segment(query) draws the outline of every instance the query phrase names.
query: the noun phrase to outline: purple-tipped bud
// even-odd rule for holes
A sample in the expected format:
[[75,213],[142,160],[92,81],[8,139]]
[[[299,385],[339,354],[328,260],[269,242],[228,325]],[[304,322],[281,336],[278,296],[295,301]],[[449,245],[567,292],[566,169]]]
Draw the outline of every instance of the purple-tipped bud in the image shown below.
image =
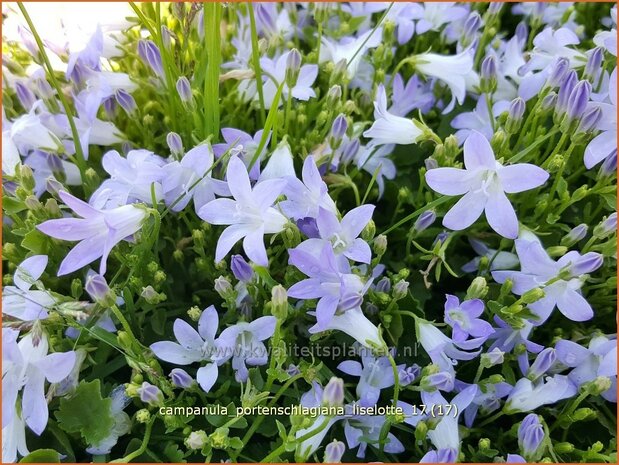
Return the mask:
[[380,292],[387,293],[391,290],[391,282],[389,278],[387,277],[382,277],[377,283],[375,287],[376,292]]
[[511,101],[508,114],[508,118],[514,121],[518,121],[522,120],[526,107],[525,101],[522,98],[518,97]]
[[35,103],[36,99],[35,95],[33,93],[27,86],[20,82],[15,83],[15,90],[20,103],[25,110],[29,111]]
[[172,40],[172,34],[170,30],[164,25],[162,25],[161,28],[161,35],[162,43],[165,48],[166,49],[170,49],[171,44]]
[[617,149],[613,149],[610,155],[606,157],[600,168],[598,175],[601,178],[605,178],[613,176],[617,173]]
[[489,368],[496,365],[504,363],[504,352],[497,347],[491,351],[481,355],[481,365],[485,368]]
[[521,47],[523,47],[527,42],[529,32],[528,27],[526,23],[521,21],[516,27],[515,31],[515,35]]
[[326,463],[340,463],[343,455],[346,449],[345,445],[342,441],[335,440],[328,444],[325,449],[324,459],[323,462]]
[[66,178],[66,174],[61,158],[57,154],[49,153],[46,156],[46,160],[49,167],[52,173],[57,180],[61,182],[65,182]]
[[49,177],[46,181],[46,191],[52,195],[56,197],[59,197],[59,192],[64,191],[68,190],[67,189],[63,184],[56,179],[52,177]]
[[359,139],[355,139],[347,143],[346,143],[342,150],[341,162],[348,163],[353,160],[359,151],[360,145]]
[[185,371],[179,368],[174,368],[170,373],[170,378],[173,384],[177,387],[185,389],[190,388],[195,382],[193,378]]
[[575,133],[590,133],[594,131],[602,117],[602,111],[600,107],[595,107],[587,110],[583,114],[577,129]]
[[116,297],[103,276],[89,269],[86,280],[85,289],[93,301],[105,306],[109,306],[115,304]]
[[227,278],[220,276],[215,280],[214,284],[214,288],[217,293],[224,299],[230,298],[234,293],[233,287]]
[[556,353],[555,349],[551,348],[547,348],[540,352],[533,363],[529,369],[526,377],[534,381],[541,377],[543,375],[552,367],[556,360]]
[[241,255],[233,255],[231,259],[231,268],[234,275],[239,281],[248,282],[253,278],[254,274],[253,269]]
[[618,213],[614,212],[606,218],[594,228],[594,233],[593,231],[594,236],[600,238],[604,238],[617,231],[617,214]]
[[111,120],[115,118],[116,116],[118,106],[116,101],[115,98],[111,97],[106,99],[103,102],[103,107],[106,114],[107,118]]
[[35,83],[36,91],[40,98],[46,100],[51,99],[54,95],[54,91],[53,89],[46,79],[42,78],[38,78],[34,81]]
[[166,137],[166,141],[171,153],[175,156],[183,155],[184,149],[181,137],[175,132],[169,132]]
[[185,76],[181,76],[176,83],[176,88],[179,96],[182,102],[187,104],[193,102],[193,95],[191,90],[191,86],[189,80]]
[[561,245],[568,247],[572,246],[586,237],[588,230],[588,226],[583,223],[571,229],[561,240]]
[[571,121],[580,119],[586,109],[592,89],[591,83],[583,80],[577,83],[570,94],[566,109],[567,116]]
[[603,48],[598,46],[599,47],[594,48],[589,55],[588,60],[585,67],[584,74],[586,78],[591,80],[595,80],[599,74],[601,70],[601,66],[603,59]]
[[331,139],[332,145],[339,145],[346,132],[348,128],[348,123],[346,118],[343,114],[339,114],[335,119],[332,126],[331,131]]
[[115,98],[120,107],[130,116],[134,115],[137,109],[136,103],[133,97],[127,91],[120,89],[115,92]]
[[204,8],[201,8],[196,16],[196,18],[195,23],[196,21],[198,35],[200,39],[204,39],[205,35],[204,13]]
[[138,43],[138,53],[143,62],[150,66],[154,73],[161,78],[165,77],[163,68],[161,55],[160,51],[155,43],[149,40],[140,40]]
[[296,85],[300,70],[301,66],[301,62],[302,58],[299,52],[295,47],[289,53],[286,59],[286,63],[285,80],[287,85],[291,89]]
[[301,371],[298,366],[291,363],[285,371],[290,377],[295,376],[301,373]]
[[163,398],[163,394],[158,387],[151,384],[145,381],[143,382],[141,387],[137,389],[141,401],[152,405],[156,405],[162,402]]
[[568,265],[569,274],[573,277],[579,277],[584,274],[590,273],[596,270],[602,266],[603,262],[603,257],[601,254],[593,252],[589,252],[584,254],[576,260]]
[[415,222],[412,228],[418,233],[423,231],[429,227],[435,222],[436,218],[436,214],[433,210],[429,210],[422,213]]
[[399,371],[399,375],[400,385],[403,386],[413,383],[417,379],[421,372],[421,368],[416,364],[414,364],[408,367],[402,368]]
[[256,18],[259,28],[264,31],[268,35],[272,35],[277,33],[278,31],[276,22],[276,18],[271,14],[271,8],[268,7],[260,3],[258,3],[255,8]]
[[488,81],[496,79],[497,73],[497,69],[496,60],[493,55],[489,55],[484,58],[481,65],[481,78]]
[[351,293],[341,299],[339,303],[337,308],[340,310],[346,310],[356,308],[360,306],[363,302],[363,296],[357,293]]
[[327,106],[328,108],[332,108],[340,101],[342,94],[342,90],[340,85],[334,85],[328,90],[326,101],[327,99]]
[[461,40],[461,44],[465,47],[473,42],[478,31],[482,24],[482,20],[480,15],[476,12],[472,12],[468,17],[465,22],[463,27],[463,31]]
[[401,299],[407,296],[408,292],[409,284],[407,281],[403,280],[398,280],[400,281],[396,282],[393,288],[393,295],[394,299]]
[[440,244],[444,243],[449,236],[449,233],[445,231],[444,231],[438,234],[437,235],[433,243],[433,247],[434,247],[438,244]]
[[551,92],[543,98],[541,104],[541,109],[546,111],[555,108],[557,101],[557,95],[555,92]]
[[552,88],[559,87],[563,82],[570,68],[569,65],[569,60],[563,57],[561,57],[553,64],[552,69],[546,81],[546,85]]
[[558,92],[557,102],[555,108],[557,115],[561,118],[565,114],[570,96],[571,93],[578,80],[578,76],[574,70],[569,70],[566,74]]
[[435,158],[429,157],[424,160],[424,164],[427,171],[438,168],[439,167],[438,163]]
[[322,404],[329,406],[339,406],[343,405],[344,399],[344,383],[342,379],[336,377],[332,377],[324,388],[322,398]]
[[518,442],[522,454],[530,460],[534,460],[543,441],[545,436],[543,425],[541,423],[537,414],[531,413],[525,417],[518,429]]

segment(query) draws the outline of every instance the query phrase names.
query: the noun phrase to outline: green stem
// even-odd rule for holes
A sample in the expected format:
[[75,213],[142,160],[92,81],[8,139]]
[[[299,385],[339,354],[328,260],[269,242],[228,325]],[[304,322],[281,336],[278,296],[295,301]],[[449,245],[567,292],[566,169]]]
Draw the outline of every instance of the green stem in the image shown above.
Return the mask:
[[429,203],[423,207],[413,212],[387,229],[380,234],[386,235],[395,229],[415,218],[426,211],[427,211],[450,200],[450,197],[446,196],[443,196]]
[[220,22],[222,6],[219,2],[204,3],[204,18],[205,32],[207,41],[206,45],[208,58],[207,71],[204,86],[205,137],[212,134],[215,140],[218,138],[220,121],[219,100],[219,75],[221,59],[221,43]]
[[261,70],[259,49],[257,35],[257,30],[252,2],[248,2],[251,35],[252,51],[252,58],[257,90],[259,98],[261,125],[264,125],[266,117]]
[[83,181],[85,179],[86,163],[78,132],[74,120],[74,115],[57,79],[48,57],[46,53],[44,45],[27,11],[22,2],[18,2],[18,6],[24,17],[31,31],[39,49],[53,87],[54,87],[65,111],[70,127],[75,148],[76,155],[75,159]]

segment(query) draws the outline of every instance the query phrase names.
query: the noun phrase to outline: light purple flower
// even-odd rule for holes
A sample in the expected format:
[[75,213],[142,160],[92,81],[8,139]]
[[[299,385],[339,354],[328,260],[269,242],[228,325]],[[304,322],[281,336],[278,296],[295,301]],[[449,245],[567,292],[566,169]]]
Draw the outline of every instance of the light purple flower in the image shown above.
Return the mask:
[[41,435],[47,424],[49,415],[45,392],[45,380],[51,383],[58,383],[69,375],[75,363],[76,355],[74,351],[48,354],[49,346],[47,336],[43,335],[36,337],[33,333],[29,333],[16,343],[18,332],[7,328],[3,328],[2,402],[3,428],[11,422],[16,414],[16,404],[18,392],[22,390],[21,416],[30,429],[37,435]]
[[49,292],[38,289],[31,289],[37,280],[41,277],[48,263],[48,257],[45,255],[35,255],[24,260],[18,267],[14,274],[13,278],[14,286],[5,286],[2,295],[2,309],[3,313],[23,321],[33,321],[47,318],[49,308],[55,304],[55,300]]
[[210,144],[204,144],[193,148],[186,153],[180,161],[175,161],[165,166],[165,175],[162,180],[162,190],[166,203],[176,212],[183,210],[192,199],[196,212],[209,202],[215,199],[215,194],[222,195],[229,195],[229,190],[226,183],[212,178],[210,173],[214,160],[214,156]]
[[391,114],[387,109],[387,99],[384,86],[381,84],[378,88],[375,102],[374,103],[374,122],[370,128],[363,133],[363,136],[373,140],[375,145],[392,144],[407,145],[417,143],[423,132],[416,124],[413,120]]
[[585,166],[589,169],[596,165],[610,156],[617,150],[617,69],[615,68],[610,76],[608,98],[611,103],[600,103],[592,104],[602,109],[602,117],[599,122],[597,128],[602,132],[589,142],[585,150],[584,159]]
[[198,211],[198,216],[209,223],[219,225],[230,225],[220,235],[217,245],[215,259],[216,263],[222,260],[239,240],[243,239],[243,247],[248,257],[256,263],[263,266],[268,266],[268,259],[263,238],[265,234],[272,234],[282,231],[287,220],[281,213],[272,206],[275,201],[285,187],[286,181],[281,179],[265,180],[255,185],[252,189],[247,171],[244,165],[238,157],[232,157],[229,162],[227,170],[227,182],[234,199],[221,198],[211,201]]
[[[470,112],[464,112],[460,113],[453,118],[450,123],[453,128],[457,130],[455,135],[458,140],[459,144],[463,144],[473,131],[479,131],[486,139],[491,140],[493,133],[492,126],[486,100],[484,97],[478,99],[476,107]],[[500,100],[493,104],[492,109],[493,117],[497,117],[508,109],[510,103],[505,100]]]
[[382,28],[370,30],[360,35],[356,38],[346,37],[337,43],[330,40],[323,35],[321,44],[319,62],[322,63],[328,61],[338,64],[341,60],[345,60],[347,76],[350,80],[357,75],[361,61],[366,56],[368,49],[377,47],[381,43],[382,33]]
[[416,109],[420,109],[422,113],[428,112],[436,100],[431,90],[429,85],[422,82],[417,75],[413,75],[405,84],[401,75],[398,73],[393,77],[392,92],[392,104],[387,111],[391,114],[400,117],[404,117],[412,111]]
[[133,150],[128,153],[126,158],[121,156],[116,150],[107,152],[103,157],[102,164],[104,169],[110,175],[110,179],[104,181],[91,197],[89,203],[96,208],[108,208],[119,207],[130,203],[139,202],[152,205],[152,189],[155,193],[155,198],[158,202],[163,198],[161,182],[167,174],[163,167],[165,162],[162,158],[146,150]]
[[577,392],[577,388],[566,376],[560,375],[555,375],[552,377],[548,377],[544,380],[539,380],[536,384],[527,378],[523,378],[518,381],[507,399],[504,409],[507,413],[524,412],[532,411],[543,405],[554,404],[560,400],[574,396]]
[[295,266],[309,278],[293,285],[288,291],[288,296],[299,299],[319,299],[316,309],[317,327],[323,331],[338,311],[341,313],[360,306],[367,286],[358,275],[350,273],[350,270],[341,271],[330,243],[324,243],[319,250],[307,250],[302,244],[296,248],[289,250],[289,263]]
[[385,185],[385,179],[391,180],[395,178],[396,174],[396,168],[394,162],[388,157],[393,151],[395,146],[392,144],[388,144],[377,146],[374,142],[370,142],[367,146],[363,147],[355,153],[354,158],[357,167],[365,171],[372,176],[376,176],[376,182],[378,186],[379,194],[379,198],[383,196]]
[[235,371],[235,377],[238,382],[244,382],[247,380],[249,373],[246,365],[257,366],[266,364],[268,360],[268,353],[263,341],[273,336],[276,325],[276,318],[272,316],[263,316],[249,323],[245,322],[241,322],[225,329],[216,341],[217,353],[217,361],[220,364],[232,357],[232,366]]
[[[492,383],[488,381],[484,382],[482,381],[473,400],[466,408],[464,412],[464,423],[468,428],[472,427],[478,412],[486,416],[497,410],[501,407],[501,399],[507,397],[511,391],[513,387],[506,382]],[[467,383],[456,381],[456,389],[463,389],[471,385]]]
[[438,31],[446,24],[463,19],[468,14],[468,9],[463,6],[456,5],[456,2],[428,2],[421,4],[414,4],[414,12],[412,17],[417,20],[415,29],[417,34],[423,34],[428,31]]
[[502,283],[507,279],[512,279],[512,292],[517,295],[522,295],[529,290],[540,287],[544,290],[544,297],[528,306],[540,319],[534,324],[538,325],[546,321],[555,307],[568,318],[573,321],[585,321],[593,318],[593,310],[579,290],[584,285],[585,274],[593,272],[602,265],[602,258],[600,254],[592,252],[581,255],[575,251],[570,251],[557,261],[552,260],[539,242],[520,239],[514,241],[521,265],[521,271],[495,271],[491,274],[497,282]]
[[72,241],[80,241],[66,256],[59,267],[58,276],[70,273],[100,258],[101,262],[99,271],[100,275],[105,275],[107,258],[112,248],[122,240],[129,238],[139,230],[147,215],[146,210],[132,205],[127,205],[107,210],[97,209],[73,196],[67,192],[61,191],[58,196],[81,218],[66,218],[49,220],[37,226],[40,231],[57,239]]
[[376,404],[380,395],[380,391],[394,385],[394,380],[393,369],[388,358],[384,356],[377,358],[369,354],[367,350],[362,350],[362,363],[352,360],[348,360],[340,363],[337,368],[346,374],[360,378],[357,385],[356,392],[359,398],[360,405],[365,406],[371,406]]
[[[261,58],[260,64],[263,71],[267,77],[263,87],[263,92],[265,107],[269,109],[273,102],[278,86],[285,81],[288,55],[293,52],[284,52],[276,61],[266,57]],[[291,90],[285,82],[282,91],[282,97],[278,103],[280,106],[287,99],[289,95],[297,100],[306,101],[315,96],[315,92],[312,87],[317,76],[319,67],[315,64],[308,64],[300,67],[296,83]]]
[[[262,130],[257,131],[253,136],[241,130],[233,128],[222,128],[221,131],[225,143],[214,144],[212,148],[214,153],[217,158],[221,157],[226,151],[230,150],[230,153],[238,156],[248,168],[260,143],[263,132]],[[249,172],[250,179],[254,180],[258,179],[260,172],[260,163],[267,150],[263,150],[258,159]],[[271,138],[269,134],[266,142],[267,146]]]
[[464,159],[465,169],[451,168],[438,168],[426,172],[426,181],[431,188],[439,193],[452,196],[465,194],[444,217],[442,225],[455,230],[462,230],[473,224],[484,211],[489,224],[493,229],[504,237],[515,239],[518,235],[518,220],[513,207],[505,194],[522,192],[541,186],[548,178],[548,173],[535,165],[523,163],[505,166],[496,161],[492,148],[486,138],[477,131],[473,131],[464,144]]
[[176,319],[174,323],[173,330],[178,343],[167,341],[155,342],[150,347],[154,354],[161,360],[178,365],[188,365],[193,363],[206,361],[208,364],[198,369],[196,378],[199,385],[205,392],[209,392],[216,381],[218,376],[218,364],[224,363],[217,358],[218,354],[215,342],[215,336],[219,323],[219,316],[214,306],[210,306],[202,312],[198,324],[198,332],[184,320]]
[[461,342],[466,341],[469,336],[478,338],[480,346],[488,336],[494,332],[492,326],[486,321],[478,318],[484,312],[484,303],[479,299],[465,300],[461,304],[456,296],[447,294],[445,306],[445,322],[452,327],[452,340],[455,342]]
[[157,405],[161,403],[163,399],[163,394],[160,389],[156,386],[144,381],[141,386],[136,391],[139,395],[141,401],[146,403],[150,405]]
[[556,343],[555,348],[558,361],[567,366],[573,368],[568,375],[568,378],[575,384],[580,387],[583,383],[591,381],[600,376],[608,377],[611,381],[611,387],[601,394],[606,400],[613,402],[617,402],[617,393],[616,389],[617,381],[617,341],[614,335],[610,337],[603,336],[597,336],[592,338],[587,348],[569,340],[561,340]]
[[317,218],[321,209],[335,214],[337,210],[334,202],[329,195],[327,185],[323,180],[317,167],[313,156],[308,156],[304,162],[302,172],[302,181],[294,177],[287,177],[288,184],[285,189],[286,199],[279,204],[286,215],[291,218],[297,220],[304,218]]

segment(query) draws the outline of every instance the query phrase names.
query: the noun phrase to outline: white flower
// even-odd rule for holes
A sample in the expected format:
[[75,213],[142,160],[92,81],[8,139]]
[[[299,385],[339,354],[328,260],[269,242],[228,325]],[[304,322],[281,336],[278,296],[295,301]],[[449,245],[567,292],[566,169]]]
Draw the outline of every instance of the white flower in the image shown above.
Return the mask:
[[347,76],[351,79],[356,75],[361,60],[366,54],[368,49],[377,47],[381,43],[382,35],[382,27],[375,30],[371,30],[354,39],[347,38],[336,44],[323,36],[319,62],[331,61],[337,64],[343,59],[347,64]]

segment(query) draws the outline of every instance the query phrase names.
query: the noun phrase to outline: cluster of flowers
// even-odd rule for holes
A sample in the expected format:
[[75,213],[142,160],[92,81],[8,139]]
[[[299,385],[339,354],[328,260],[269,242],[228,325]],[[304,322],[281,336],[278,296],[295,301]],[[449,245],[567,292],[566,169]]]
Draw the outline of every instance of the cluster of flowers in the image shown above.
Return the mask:
[[[43,5],[4,4],[2,168],[3,174],[3,462],[60,460],[99,461],[323,460],[328,463],[356,460],[443,462],[470,461],[613,461],[616,457],[614,405],[617,401],[616,278],[617,54],[616,7],[604,4],[351,3],[333,4],[117,4],[95,14],[96,5],[83,4],[91,19],[74,27],[66,16],[37,29],[50,13]],[[160,416],[159,408],[213,404],[243,406],[290,404],[342,407],[345,414],[313,418],[237,416]],[[297,341],[328,346],[354,340],[354,353],[345,359],[292,356],[287,346]],[[395,415],[360,415],[356,407],[397,406]]]

